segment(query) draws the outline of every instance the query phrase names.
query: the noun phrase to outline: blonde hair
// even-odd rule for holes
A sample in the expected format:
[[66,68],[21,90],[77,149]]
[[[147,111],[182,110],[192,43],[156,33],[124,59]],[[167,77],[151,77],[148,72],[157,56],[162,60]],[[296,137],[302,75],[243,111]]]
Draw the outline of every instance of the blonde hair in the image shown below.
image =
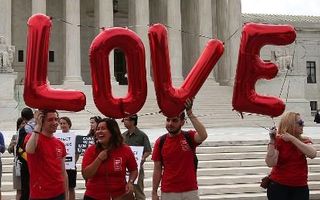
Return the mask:
[[301,140],[302,140],[300,133],[297,133],[296,130],[297,126],[299,126],[297,123],[297,117],[301,115],[298,113],[293,112],[289,112],[284,115],[283,116],[280,121],[278,128],[278,134],[282,135],[283,134],[288,133]]

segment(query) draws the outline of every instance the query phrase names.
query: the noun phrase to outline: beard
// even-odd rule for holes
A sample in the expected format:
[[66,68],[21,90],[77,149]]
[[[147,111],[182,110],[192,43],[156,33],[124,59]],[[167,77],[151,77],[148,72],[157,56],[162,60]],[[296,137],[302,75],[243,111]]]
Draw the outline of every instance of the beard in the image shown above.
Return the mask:
[[177,128],[167,127],[166,126],[167,131],[172,135],[175,135],[179,133],[181,129],[181,126]]

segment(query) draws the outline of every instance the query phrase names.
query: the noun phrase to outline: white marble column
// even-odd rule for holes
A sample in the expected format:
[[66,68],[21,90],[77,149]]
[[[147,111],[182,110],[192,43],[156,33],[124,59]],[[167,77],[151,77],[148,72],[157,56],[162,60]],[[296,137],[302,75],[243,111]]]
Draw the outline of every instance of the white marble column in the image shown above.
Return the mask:
[[240,45],[240,40],[242,28],[242,21],[241,6],[241,2],[238,0],[228,0],[228,17],[229,23],[228,21],[229,36],[233,35],[228,43],[229,53],[230,53],[229,57],[230,61],[230,79],[228,85],[233,86],[236,72],[238,57],[238,53]]
[[[217,5],[217,1],[216,0],[212,0],[211,9],[212,9],[211,14],[212,12],[212,32],[213,38],[218,39],[220,39],[216,36],[218,35],[217,32],[217,12],[216,14],[217,7],[216,9]],[[219,66],[218,61],[216,65],[214,68],[212,73],[211,74],[211,75],[216,82],[218,79],[218,70]]]
[[[96,0],[95,3],[96,3],[95,10],[98,14],[98,26],[101,27],[106,27],[106,28],[115,26],[114,25],[113,8],[113,1],[111,0]],[[115,77],[114,66],[114,51],[111,51],[109,55],[109,56],[110,76],[112,85],[113,84],[117,84]]]
[[[198,0],[199,4],[199,24],[200,22],[199,28],[199,32],[201,36],[202,35],[206,37],[201,37],[200,35],[199,41],[199,46],[200,54],[201,54],[210,38],[214,38],[212,31],[213,33],[212,10],[212,0]],[[215,79],[213,75],[212,75],[208,77],[208,80],[216,82],[215,81]],[[216,69],[217,65],[217,63],[215,67]]]
[[46,14],[46,0],[32,0],[32,14],[41,13]]
[[178,83],[182,81],[183,81],[182,70],[182,47],[181,26],[181,1],[179,0],[169,0],[171,1],[167,1],[167,25],[173,28],[168,28],[168,33],[169,39],[168,41],[170,57],[171,66],[172,80],[174,83]]
[[149,0],[129,0],[129,24],[130,28],[132,25],[132,30],[138,34],[142,41],[145,47],[146,67],[147,80],[149,81],[151,80],[150,67],[150,52],[148,34],[148,29],[147,25],[149,24]]
[[66,21],[72,23],[70,24],[66,23],[66,74],[64,80],[64,85],[84,85],[81,75],[81,61],[80,38],[80,27],[76,25],[80,24],[80,0],[65,0],[66,6]]
[[7,45],[11,45],[11,10],[11,0],[0,0],[0,36],[2,36],[5,38],[6,42]]
[[228,16],[229,18],[228,11],[228,0],[217,0],[217,5],[216,9],[217,17],[217,29],[218,39],[219,39],[224,42],[225,46],[225,50],[219,61],[218,68],[218,80],[221,86],[222,85],[228,85],[230,80],[231,69],[230,64],[230,55],[229,50],[230,52],[230,45],[229,47],[230,42],[231,41],[227,40],[229,36],[228,21]]

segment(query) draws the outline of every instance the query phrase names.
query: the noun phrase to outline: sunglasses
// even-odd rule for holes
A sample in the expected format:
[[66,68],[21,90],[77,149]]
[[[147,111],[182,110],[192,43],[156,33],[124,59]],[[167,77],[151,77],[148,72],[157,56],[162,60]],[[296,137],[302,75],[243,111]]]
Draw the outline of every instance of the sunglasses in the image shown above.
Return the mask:
[[304,125],[304,121],[300,119],[300,120],[296,122],[300,127],[303,127]]

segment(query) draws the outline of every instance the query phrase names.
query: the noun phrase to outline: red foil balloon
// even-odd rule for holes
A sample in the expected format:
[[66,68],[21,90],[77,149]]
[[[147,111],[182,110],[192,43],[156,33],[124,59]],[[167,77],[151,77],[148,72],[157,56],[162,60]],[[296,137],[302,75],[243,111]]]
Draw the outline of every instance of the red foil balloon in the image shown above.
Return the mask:
[[282,100],[276,97],[266,96],[260,95],[256,93],[255,88],[256,81],[260,78],[271,79],[275,77],[278,71],[277,66],[271,62],[264,62],[260,57],[260,49],[265,45],[286,45],[292,43],[296,37],[295,29],[289,25],[280,25],[262,24],[248,23],[243,28],[236,75],[235,79],[233,95],[233,108],[240,112],[246,112],[267,115],[272,117],[276,117],[282,114],[285,109],[285,105]]
[[210,40],[199,58],[186,78],[180,88],[174,88],[172,85],[168,47],[167,32],[166,28],[160,24],[155,24],[149,28],[148,34],[149,38],[153,72],[154,84],[156,92],[157,100],[159,107],[165,116],[170,117],[178,116],[184,109],[184,104],[187,98],[194,97],[197,93],[214,67],[214,66],[223,53],[224,49],[222,42],[218,40]]
[[[132,114],[136,113],[141,109],[145,102],[147,95],[146,71],[145,66],[145,51],[144,46],[139,36],[132,31],[124,28],[109,28],[100,33],[93,41],[90,48],[90,62],[94,101],[100,112],[109,117],[116,118],[122,118]],[[110,78],[109,61],[109,52],[115,48],[120,48],[125,54],[127,67],[128,81],[128,94],[123,98],[117,98],[112,95],[112,91]]]
[[30,107],[41,109],[51,109],[71,111],[80,111],[84,109],[86,102],[85,96],[82,92],[73,90],[52,89],[48,84],[47,81],[48,53],[50,33],[52,24],[50,19],[48,16],[41,14],[36,14],[29,18],[28,23],[27,48],[27,57],[25,74],[24,93],[24,102]]

